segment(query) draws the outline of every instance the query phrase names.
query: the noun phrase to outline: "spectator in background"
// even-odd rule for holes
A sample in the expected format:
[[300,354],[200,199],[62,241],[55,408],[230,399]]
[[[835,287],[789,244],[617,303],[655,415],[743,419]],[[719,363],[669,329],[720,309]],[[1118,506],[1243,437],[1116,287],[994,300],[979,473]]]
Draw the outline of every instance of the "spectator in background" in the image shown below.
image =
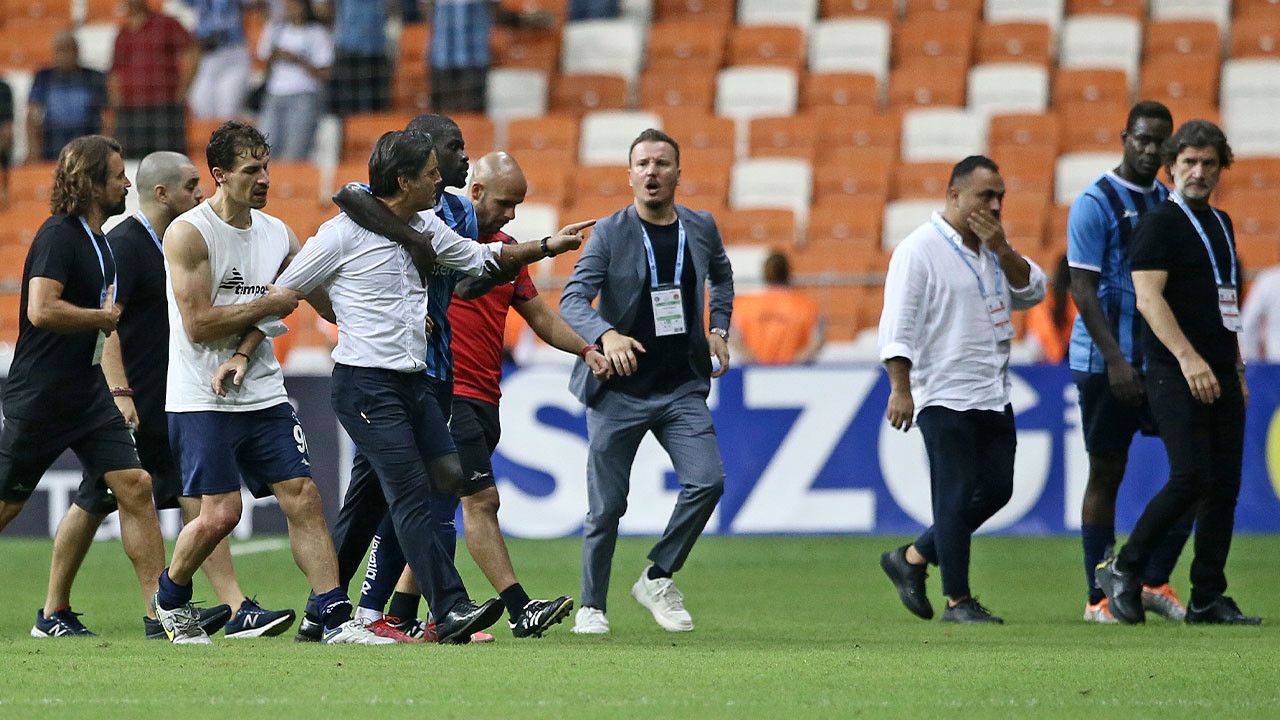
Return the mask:
[[806,363],[813,360],[824,344],[825,331],[817,303],[790,285],[790,266],[786,254],[775,250],[768,255],[763,266],[763,278],[766,286],[764,291],[737,296],[733,314],[736,330],[731,336],[734,354],[746,363],[773,364]]
[[1261,271],[1254,280],[1242,308],[1243,335],[1241,341],[1243,361],[1257,361],[1271,363],[1280,363],[1280,264]]
[[392,66],[387,54],[387,8],[384,0],[324,0],[323,4],[316,4],[323,17],[333,19],[334,58],[330,80],[330,107],[333,112],[344,117],[350,114],[384,111],[390,108],[390,89]]
[[184,100],[193,78],[199,51],[183,26],[174,18],[152,11],[148,0],[128,0],[126,17],[115,40],[113,60],[109,78],[111,103],[115,110],[116,134],[127,158],[140,158],[153,152],[168,150],[186,152],[186,130]]
[[7,207],[9,180],[9,168],[11,164],[14,139],[13,131],[14,115],[14,107],[11,87],[0,78],[0,208]]
[[198,67],[187,98],[193,117],[201,119],[232,118],[241,113],[248,91],[251,61],[243,25],[242,6],[251,4],[251,0],[184,0],[196,10],[197,16],[194,33],[200,53]]
[[319,117],[323,83],[329,76],[334,57],[332,38],[328,29],[319,23],[309,0],[287,0],[285,21],[269,24],[263,33],[258,50],[259,58],[269,63],[260,124],[273,148],[273,156],[279,160],[296,161],[309,159]]
[[70,30],[57,34],[53,40],[54,66],[37,71],[30,90],[27,113],[28,157],[51,162],[57,160],[60,150],[71,140],[81,136],[99,134],[103,131],[102,112],[107,103],[106,80],[102,73],[80,66],[77,41]]
[[1060,259],[1051,280],[1052,290],[1044,301],[1030,309],[1027,314],[1027,333],[1038,345],[1042,362],[1059,365],[1066,357],[1077,311],[1070,294],[1070,268],[1065,254]]
[[486,112],[487,76],[491,62],[489,40],[494,21],[505,26],[536,29],[549,29],[554,26],[554,16],[545,11],[515,12],[504,8],[494,0],[425,0],[423,16],[431,17],[432,34],[429,53],[431,106],[435,113]]
[[568,10],[568,21],[601,19],[613,19],[619,16],[619,0],[570,0]]

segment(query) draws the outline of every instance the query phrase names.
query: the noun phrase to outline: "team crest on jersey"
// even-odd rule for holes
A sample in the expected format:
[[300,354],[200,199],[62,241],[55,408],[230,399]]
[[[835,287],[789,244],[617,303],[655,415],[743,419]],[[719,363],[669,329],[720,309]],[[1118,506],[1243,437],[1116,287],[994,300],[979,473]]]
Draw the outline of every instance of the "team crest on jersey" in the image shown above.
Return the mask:
[[266,285],[250,285],[245,283],[242,272],[237,267],[232,267],[229,275],[220,282],[219,290],[228,290],[237,295],[263,295],[267,294],[268,290]]

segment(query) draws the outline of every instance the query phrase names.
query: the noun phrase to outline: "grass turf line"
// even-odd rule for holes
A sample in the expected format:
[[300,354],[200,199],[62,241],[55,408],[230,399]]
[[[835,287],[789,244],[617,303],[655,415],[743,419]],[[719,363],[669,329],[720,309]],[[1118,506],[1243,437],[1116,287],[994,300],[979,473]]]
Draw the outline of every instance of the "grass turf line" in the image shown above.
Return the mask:
[[[1274,718],[1280,705],[1280,638],[1272,625],[1259,628],[1193,628],[1152,618],[1145,627],[1103,627],[1081,623],[1083,592],[1077,539],[981,538],[975,542],[973,583],[983,602],[1007,620],[1004,627],[958,627],[917,620],[904,610],[876,564],[880,552],[902,541],[883,538],[730,538],[704,537],[678,580],[698,629],[694,633],[666,634],[628,595],[651,543],[630,538],[619,543],[610,598],[610,637],[572,636],[571,617],[540,640],[514,640],[500,623],[493,645],[452,647],[336,648],[294,644],[288,636],[248,641],[216,641],[213,648],[178,647],[141,639],[141,600],[119,543],[99,543],[89,555],[76,588],[74,607],[99,637],[82,640],[36,640],[27,636],[45,589],[50,542],[0,538],[0,718],[181,716],[183,720],[210,717],[314,718],[320,713],[367,717],[494,718],[678,718],[1015,717],[1078,718],[1100,712],[1138,716]],[[1280,601],[1274,591],[1280,536],[1237,537],[1228,571],[1242,608],[1280,624]],[[579,541],[511,541],[512,554],[525,587],[535,598],[578,593]],[[265,606],[301,608],[307,589],[286,548],[237,558],[241,585]],[[461,548],[459,566],[477,600],[493,593]],[[1188,592],[1185,561],[1173,577],[1184,598]],[[195,597],[214,601],[206,581],[198,576]],[[930,579],[931,598],[940,604],[936,568]]]

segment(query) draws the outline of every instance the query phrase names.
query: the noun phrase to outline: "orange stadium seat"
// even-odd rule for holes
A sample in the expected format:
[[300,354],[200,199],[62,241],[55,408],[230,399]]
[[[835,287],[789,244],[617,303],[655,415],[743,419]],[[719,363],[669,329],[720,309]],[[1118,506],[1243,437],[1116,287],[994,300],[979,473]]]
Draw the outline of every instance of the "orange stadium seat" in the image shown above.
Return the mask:
[[1203,100],[1165,97],[1161,100],[1169,109],[1174,119],[1175,128],[1186,120],[1198,118],[1207,120],[1222,127],[1221,115],[1213,102],[1207,102]]
[[19,330],[21,293],[14,290],[14,292],[0,292],[0,342],[12,346],[16,344]]
[[817,119],[809,116],[796,115],[785,117],[764,117],[752,119],[749,124],[749,155],[753,157],[795,157],[812,160],[815,153],[818,129]]
[[660,72],[669,76],[670,68],[718,70],[723,62],[728,36],[726,29],[703,22],[686,20],[655,23],[650,29],[647,59],[649,74]]
[[724,27],[729,26],[734,21],[735,0],[654,0],[654,18],[659,21],[680,20],[691,20]]
[[927,199],[942,198],[946,192],[947,182],[954,162],[907,162],[900,165],[895,169],[891,195],[892,199]]
[[964,11],[954,12],[942,13],[917,13],[901,23],[894,33],[892,44],[893,63],[897,65],[911,58],[947,58],[960,63],[960,72],[966,71],[972,57],[977,22],[974,16]]
[[1056,151],[1045,146],[1004,146],[988,152],[997,163],[1008,193],[1041,193],[1047,199],[1052,192],[1054,184],[1055,163],[1057,155]]
[[[601,219],[629,205],[632,198],[628,196],[627,198],[593,196],[574,199],[563,210],[560,216],[568,222],[590,219]],[[572,267],[571,257],[579,253],[565,253],[561,256]]]
[[868,73],[842,72],[813,72],[802,76],[800,106],[805,109],[858,107],[873,110],[879,106],[879,92],[876,77]]
[[321,204],[321,181],[319,167],[307,162],[274,161],[269,164],[270,194],[272,201],[299,199],[310,199]]
[[1143,62],[1139,96],[1145,99],[1187,101],[1212,106],[1218,97],[1220,66],[1216,58],[1210,59],[1205,56],[1177,55],[1160,55]]
[[880,17],[890,21],[895,20],[899,17],[897,0],[820,0],[820,14],[823,18],[846,17]]
[[921,13],[937,13],[946,12],[963,13],[975,19],[979,18],[982,14],[984,6],[984,0],[905,0],[905,13],[908,18]]
[[584,166],[576,168],[570,180],[571,192],[574,202],[581,202],[586,199],[593,198],[611,199],[620,204],[624,204],[634,196],[628,182],[628,168],[621,166]]
[[[1233,190],[1224,200],[1223,207],[1231,217],[1235,231],[1240,235],[1268,235],[1274,238],[1280,236],[1280,205],[1276,204],[1274,190],[1253,190]],[[1230,170],[1223,174],[1230,174]]]
[[858,196],[879,198],[882,204],[889,194],[891,189],[892,168],[890,159],[867,154],[867,157],[851,160],[820,162],[814,167],[814,205],[820,204],[826,199],[836,200]]
[[392,107],[395,112],[414,115],[430,111],[430,79],[425,64],[420,63],[404,64],[397,68],[392,79]]
[[405,128],[413,116],[409,114],[397,113],[369,113],[348,116],[344,121],[343,132],[342,157],[344,161],[354,162],[367,160],[377,140],[386,132]]
[[0,244],[0,286],[11,288],[20,288],[26,259],[29,249],[26,245],[14,243]]
[[28,200],[48,204],[50,195],[56,164],[51,162],[40,162],[20,165],[9,169],[9,202],[15,202]]
[[1147,0],[1067,0],[1066,15],[1094,14],[1099,15],[1119,15],[1142,19],[1146,17],[1147,9]]
[[3,2],[4,10],[0,15],[10,21],[21,21],[25,19],[56,20],[60,21],[65,25],[72,20],[73,0],[7,0]]
[[804,31],[796,26],[752,25],[734,27],[729,36],[727,65],[772,65],[799,68],[806,63],[806,48]]
[[51,215],[48,201],[27,200],[10,202],[7,208],[0,212],[0,245],[9,244],[14,245],[29,246],[40,227]]
[[1049,65],[1053,62],[1052,49],[1052,32],[1047,24],[1034,22],[1005,22],[984,24],[979,27],[977,42],[977,63],[1016,62]]
[[891,71],[889,87],[889,107],[902,109],[926,106],[949,106],[960,107],[964,105],[967,77],[967,65],[953,58],[905,63]]
[[716,84],[716,70],[712,69],[696,68],[673,73],[651,70],[642,75],[640,87],[640,108],[655,111],[659,111],[669,108],[685,108],[700,114],[713,112]]
[[[563,206],[568,196],[569,176],[576,168],[570,163],[531,162],[527,163],[521,162],[520,166],[525,176],[528,186],[525,198],[526,202],[542,203],[556,207]],[[515,160],[520,161],[518,155]]]
[[84,23],[118,23],[124,19],[124,4],[117,0],[86,0]]
[[453,113],[448,116],[457,124],[463,136],[466,152],[471,159],[476,159],[496,149],[495,137],[496,131],[493,123],[486,115],[475,113]]
[[1064,124],[1062,152],[1096,151],[1113,151],[1119,154],[1122,150],[1120,135],[1124,128],[1130,106],[1126,103],[1093,103],[1081,102],[1069,104],[1060,109],[1061,116],[1071,120]]
[[1280,0],[1235,0],[1232,4],[1235,22],[1252,21],[1261,18],[1272,18],[1280,16]]
[[[804,245],[791,254],[792,270],[796,274],[819,275],[827,273],[850,274],[864,274],[884,272],[887,268],[888,256],[879,246],[879,242],[863,242],[856,238],[843,236],[848,233],[865,234],[866,226],[854,226],[841,215],[821,215],[822,226],[815,230],[811,224],[809,236]],[[838,207],[829,209],[838,211]]]
[[627,80],[621,76],[609,75],[580,74],[582,75],[559,75],[553,79],[549,105],[550,111],[571,114],[579,117],[586,112],[613,109],[626,109],[628,102]]
[[729,118],[670,111],[662,113],[664,131],[670,135],[680,144],[682,152],[682,165],[689,150],[728,150],[731,154],[735,149],[736,127],[734,120]]
[[804,248],[806,252],[817,247],[834,242],[850,248],[862,246],[881,250],[881,226],[883,217],[884,201],[882,197],[861,195],[815,204],[810,215]]
[[721,207],[726,206],[730,182],[731,162],[709,162],[701,158],[690,158],[682,153],[680,183],[678,192],[681,203],[701,207]]
[[1244,270],[1259,270],[1280,264],[1280,243],[1274,234],[1253,234],[1239,233],[1236,238],[1236,248],[1240,263]]
[[554,114],[541,117],[512,119],[506,127],[506,150],[517,157],[528,151],[564,151],[570,159],[576,159],[578,140],[580,132],[580,122],[575,116]]
[[1232,58],[1258,57],[1271,58],[1280,57],[1280,11],[1274,15],[1265,17],[1253,16],[1236,21],[1232,26],[1230,52]]
[[1228,187],[1233,191],[1239,190],[1280,191],[1280,158],[1272,158],[1254,157],[1252,158],[1237,158],[1226,173],[1222,175],[1224,188]]
[[396,71],[400,72],[409,65],[420,65],[425,68],[431,33],[431,26],[426,23],[410,23],[404,25],[398,42],[397,53]]
[[1045,206],[1034,204],[1029,206],[1007,195],[1001,213],[1001,221],[1009,241],[1014,247],[1037,251],[1044,246]]
[[[684,181],[684,175],[693,167],[703,167],[711,169],[715,172],[730,172],[735,160],[735,154],[733,150],[726,148],[713,147],[709,148],[689,147],[685,146],[682,140],[677,139],[681,146],[682,185]],[[682,186],[680,192],[686,195],[687,189]],[[700,189],[699,194],[703,194]],[[707,187],[704,183],[703,188]]]
[[333,177],[333,187],[329,189],[332,194],[346,184],[352,182],[358,182],[367,183],[369,179],[368,164],[367,160],[340,163],[335,169]]
[[16,19],[11,15],[4,25],[4,41],[0,48],[0,69],[36,71],[52,65],[53,57],[52,42],[57,33],[71,29],[67,20],[46,17],[32,18],[21,17]]
[[991,148],[1011,146],[1049,147],[1056,153],[1061,141],[1061,126],[1058,117],[1053,114],[1018,113],[997,115],[991,118],[988,136],[988,143]]
[[321,224],[337,213],[336,208],[324,209],[312,198],[271,198],[266,208],[267,212],[279,218],[294,231],[300,242],[304,243],[314,234]]
[[890,113],[870,113],[853,116],[848,113],[828,113],[818,112],[819,130],[818,145],[823,148],[823,155],[832,159],[860,154],[870,147],[889,152],[891,159],[896,159],[899,151],[901,132],[901,121],[898,115]]
[[227,120],[225,119],[202,119],[187,117],[185,131],[188,156],[194,160],[199,168],[206,164],[202,162],[206,156],[206,150],[212,133]]
[[550,74],[557,70],[560,60],[560,34],[537,29],[513,29],[494,27],[491,36],[491,46],[493,50],[494,65],[500,67],[537,69]]
[[1146,25],[1143,49],[1144,57],[1153,58],[1163,55],[1180,55],[1207,56],[1216,62],[1221,57],[1222,43],[1220,32],[1216,22],[1205,20],[1152,20]]
[[770,244],[782,247],[790,247],[796,242],[796,223],[794,214],[791,210],[777,209],[738,209],[724,212],[716,219],[722,238],[726,245],[745,244]]
[[1128,103],[1130,99],[1130,90],[1127,75],[1123,70],[1113,69],[1095,69],[1061,68],[1055,71],[1052,94],[1053,107],[1058,108],[1067,103],[1087,102],[1092,103],[1105,103],[1109,102]]

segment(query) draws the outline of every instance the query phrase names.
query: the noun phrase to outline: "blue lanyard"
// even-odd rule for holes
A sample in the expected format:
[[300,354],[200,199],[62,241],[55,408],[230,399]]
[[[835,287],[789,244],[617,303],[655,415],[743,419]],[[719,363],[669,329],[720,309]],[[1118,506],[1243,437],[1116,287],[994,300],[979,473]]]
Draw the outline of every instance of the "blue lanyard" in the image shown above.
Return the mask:
[[[103,284],[100,297],[100,304],[106,301],[108,288],[116,284],[117,277],[114,272],[111,283],[107,283],[105,260],[102,251],[99,247],[95,236],[84,217],[78,217],[79,220],[88,237],[98,259],[103,280]],[[114,256],[108,244],[107,247],[107,254],[111,257],[114,271]]]
[[[679,285],[681,281],[686,243],[686,234],[682,221],[677,218],[678,240],[673,284]],[[641,228],[650,271],[651,288],[656,289],[660,286],[658,278],[655,255],[649,234],[642,221]]]
[[[948,233],[943,227],[939,225],[936,219],[931,219],[931,223],[951,248],[970,270],[977,281],[981,297],[986,301],[988,297],[982,277],[958,246],[958,244],[952,237],[955,233]],[[1002,273],[997,259],[991,254],[990,260],[993,266],[996,282],[995,291],[997,295],[1003,295]],[[979,247],[979,255],[984,251]]]
[[[1180,207],[1200,237],[1208,255],[1215,278],[1216,284],[1220,287],[1225,285],[1209,239],[1202,225],[1187,205],[1184,198],[1177,191],[1170,192],[1170,198]],[[1220,212],[1216,209],[1210,208],[1222,229],[1228,245],[1231,262],[1231,287],[1238,287],[1238,272],[1233,241]]]
[[143,212],[139,211],[135,216],[139,223],[146,229],[157,248],[163,256],[163,249],[161,241],[153,227]]

